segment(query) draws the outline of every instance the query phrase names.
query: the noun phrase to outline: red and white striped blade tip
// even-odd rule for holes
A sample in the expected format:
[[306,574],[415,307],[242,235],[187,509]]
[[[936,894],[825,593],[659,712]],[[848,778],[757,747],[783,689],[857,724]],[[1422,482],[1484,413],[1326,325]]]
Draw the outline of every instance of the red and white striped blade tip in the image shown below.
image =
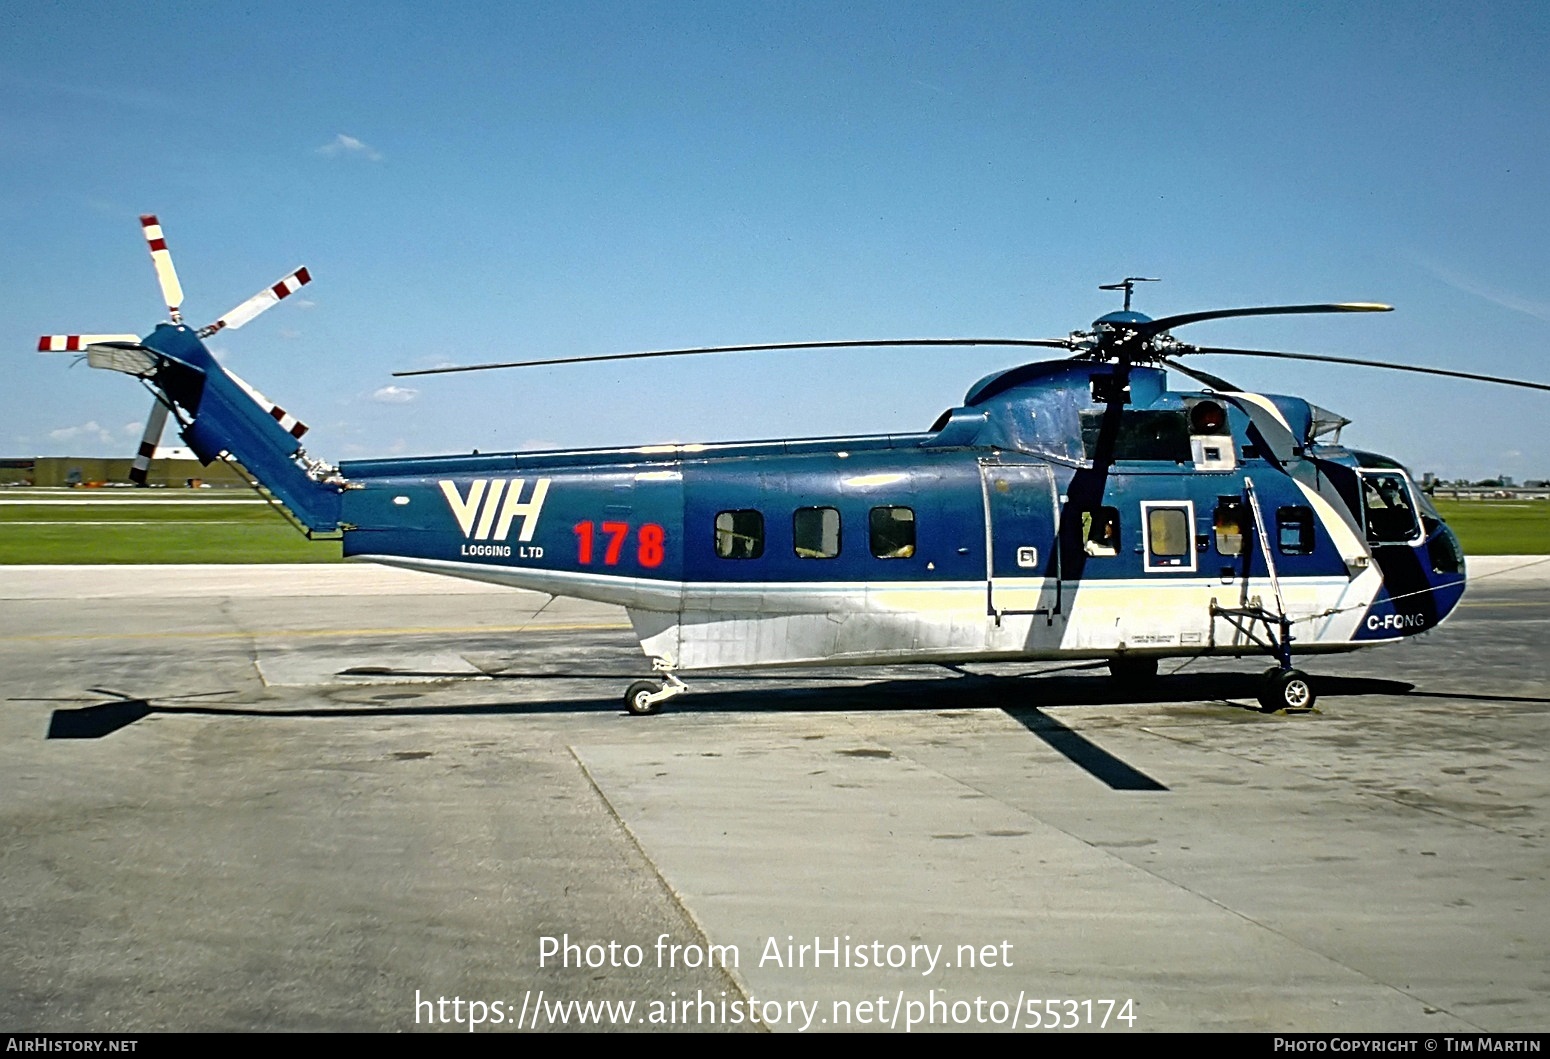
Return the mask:
[[200,337],[206,337],[220,330],[239,328],[266,310],[292,294],[312,280],[307,267],[302,267],[284,277],[269,287],[253,296],[210,325],[200,331]]
[[174,322],[180,322],[180,309],[184,296],[161,226],[156,216],[147,214],[139,218],[151,255],[165,302]]
[[278,422],[287,433],[298,439],[305,435],[309,428],[276,404],[239,376],[228,370],[227,374],[235,382],[269,415]]
[[74,335],[46,335],[40,337],[37,349],[39,353],[66,352],[84,352],[90,344],[110,342],[140,342],[140,336],[123,334],[78,334]]

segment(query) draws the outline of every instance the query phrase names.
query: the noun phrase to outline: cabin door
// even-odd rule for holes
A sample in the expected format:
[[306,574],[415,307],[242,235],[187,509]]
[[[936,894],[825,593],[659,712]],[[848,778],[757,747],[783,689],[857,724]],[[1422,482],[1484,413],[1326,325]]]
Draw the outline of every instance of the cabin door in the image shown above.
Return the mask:
[[986,514],[987,610],[998,619],[1004,614],[1041,614],[1053,619],[1061,610],[1057,524],[1058,496],[1050,467],[1041,463],[1013,463],[989,459],[979,461]]

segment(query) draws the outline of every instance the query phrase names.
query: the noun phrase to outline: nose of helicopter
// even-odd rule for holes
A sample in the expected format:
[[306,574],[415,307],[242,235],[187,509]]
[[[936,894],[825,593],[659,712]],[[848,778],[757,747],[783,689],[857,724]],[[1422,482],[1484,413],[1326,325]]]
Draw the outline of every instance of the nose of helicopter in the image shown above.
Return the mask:
[[1423,535],[1420,540],[1407,544],[1376,545],[1372,548],[1374,560],[1383,576],[1384,585],[1364,616],[1357,634],[1357,639],[1380,640],[1415,635],[1436,627],[1452,613],[1464,593],[1467,579],[1464,555],[1456,535],[1433,509],[1422,516]]

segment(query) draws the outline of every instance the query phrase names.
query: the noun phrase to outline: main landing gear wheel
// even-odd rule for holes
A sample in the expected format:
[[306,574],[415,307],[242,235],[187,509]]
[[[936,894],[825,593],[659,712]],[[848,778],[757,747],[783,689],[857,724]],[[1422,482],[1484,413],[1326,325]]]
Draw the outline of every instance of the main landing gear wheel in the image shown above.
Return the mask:
[[659,693],[663,688],[655,682],[643,680],[630,684],[624,696],[624,706],[627,712],[636,716],[645,716],[655,714],[660,711],[662,704],[660,699],[653,701],[651,697]]
[[1262,712],[1272,713],[1283,709],[1294,712],[1306,712],[1313,708],[1316,698],[1310,678],[1300,670],[1271,668],[1264,675],[1258,698]]

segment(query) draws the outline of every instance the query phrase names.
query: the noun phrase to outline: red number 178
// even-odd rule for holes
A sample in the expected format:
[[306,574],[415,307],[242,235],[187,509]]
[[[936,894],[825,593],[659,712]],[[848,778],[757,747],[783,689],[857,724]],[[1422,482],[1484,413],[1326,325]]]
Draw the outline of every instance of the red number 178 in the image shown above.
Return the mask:
[[[602,562],[605,566],[617,566],[625,543],[630,534],[631,526],[628,522],[606,521],[597,527],[589,520],[575,524],[574,529],[578,542],[578,562],[584,566],[594,562],[594,543],[599,527],[604,538]],[[640,526],[638,533],[636,558],[640,565],[650,568],[660,565],[664,557],[665,532],[659,524],[647,523]]]

